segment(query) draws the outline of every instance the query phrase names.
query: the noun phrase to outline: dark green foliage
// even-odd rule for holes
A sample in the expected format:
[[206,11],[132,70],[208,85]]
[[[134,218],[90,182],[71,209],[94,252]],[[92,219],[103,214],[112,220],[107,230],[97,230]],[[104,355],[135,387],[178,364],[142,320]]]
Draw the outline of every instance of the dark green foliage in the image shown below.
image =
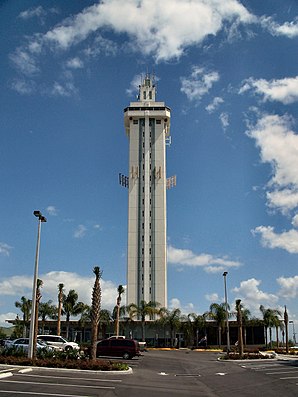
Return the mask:
[[78,369],[82,370],[115,371],[128,370],[128,365],[124,363],[112,362],[108,360],[104,360],[96,359],[97,360],[81,359],[76,358],[74,359],[64,359],[59,357],[45,358],[39,358],[39,357],[34,360],[28,358],[24,356],[19,357],[13,356],[6,356],[0,355],[0,364],[14,365],[31,366],[43,367],[52,368],[59,368]]

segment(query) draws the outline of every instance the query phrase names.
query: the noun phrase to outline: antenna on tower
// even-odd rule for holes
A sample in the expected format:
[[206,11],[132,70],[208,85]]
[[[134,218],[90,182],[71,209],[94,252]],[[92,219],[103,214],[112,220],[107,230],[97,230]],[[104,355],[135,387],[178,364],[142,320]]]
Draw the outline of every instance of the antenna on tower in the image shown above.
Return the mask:
[[155,84],[155,71],[153,67],[152,74],[152,83],[154,87]]

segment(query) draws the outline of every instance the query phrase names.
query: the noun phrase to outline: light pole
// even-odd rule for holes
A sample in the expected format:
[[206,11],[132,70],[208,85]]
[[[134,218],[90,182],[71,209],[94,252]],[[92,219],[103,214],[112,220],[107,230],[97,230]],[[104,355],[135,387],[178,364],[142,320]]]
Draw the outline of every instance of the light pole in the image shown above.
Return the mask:
[[290,322],[289,320],[289,324],[292,324],[293,328],[293,340],[296,346],[296,336],[294,322],[292,319]]
[[229,323],[228,306],[227,290],[226,281],[226,277],[228,273],[226,270],[223,274],[224,280],[224,285],[225,297],[226,315],[226,320],[227,338],[227,352],[229,355],[230,348],[230,344],[229,327]]
[[33,281],[32,304],[31,316],[30,325],[29,341],[28,352],[28,358],[33,358],[34,346],[35,325],[36,305],[36,293],[37,287],[38,269],[39,257],[40,241],[40,237],[41,223],[47,221],[45,217],[42,215],[40,211],[34,211],[33,213],[38,219],[38,227],[37,240],[35,260],[35,265]]

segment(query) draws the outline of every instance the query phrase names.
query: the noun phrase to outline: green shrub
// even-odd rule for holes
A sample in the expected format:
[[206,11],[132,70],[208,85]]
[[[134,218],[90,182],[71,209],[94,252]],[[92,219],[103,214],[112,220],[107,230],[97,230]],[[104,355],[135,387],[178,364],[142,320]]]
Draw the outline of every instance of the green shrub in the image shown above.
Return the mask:
[[24,356],[18,356],[0,355],[0,364],[14,365],[29,366],[46,367],[51,368],[65,368],[72,369],[109,371],[113,370],[117,371],[126,370],[129,368],[127,364],[123,363],[112,362],[108,360],[104,360],[98,359],[94,360],[84,359],[85,358],[78,359],[77,357],[73,359],[64,357],[62,355],[59,357],[39,357],[34,360],[28,358]]

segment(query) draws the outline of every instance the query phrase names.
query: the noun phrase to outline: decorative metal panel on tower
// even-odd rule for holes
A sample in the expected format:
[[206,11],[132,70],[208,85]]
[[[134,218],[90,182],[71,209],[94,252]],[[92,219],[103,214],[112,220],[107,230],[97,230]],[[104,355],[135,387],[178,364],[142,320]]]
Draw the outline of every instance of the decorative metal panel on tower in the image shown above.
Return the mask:
[[124,109],[124,122],[129,142],[129,172],[127,185],[129,190],[128,211],[128,242],[127,275],[127,304],[134,303],[139,305],[142,300],[159,302],[163,308],[167,306],[167,278],[166,255],[166,190],[167,186],[166,171],[166,144],[170,131],[170,110],[163,102],[155,102],[156,90],[153,78],[147,74],[139,88],[138,102],[131,102],[129,106]]

